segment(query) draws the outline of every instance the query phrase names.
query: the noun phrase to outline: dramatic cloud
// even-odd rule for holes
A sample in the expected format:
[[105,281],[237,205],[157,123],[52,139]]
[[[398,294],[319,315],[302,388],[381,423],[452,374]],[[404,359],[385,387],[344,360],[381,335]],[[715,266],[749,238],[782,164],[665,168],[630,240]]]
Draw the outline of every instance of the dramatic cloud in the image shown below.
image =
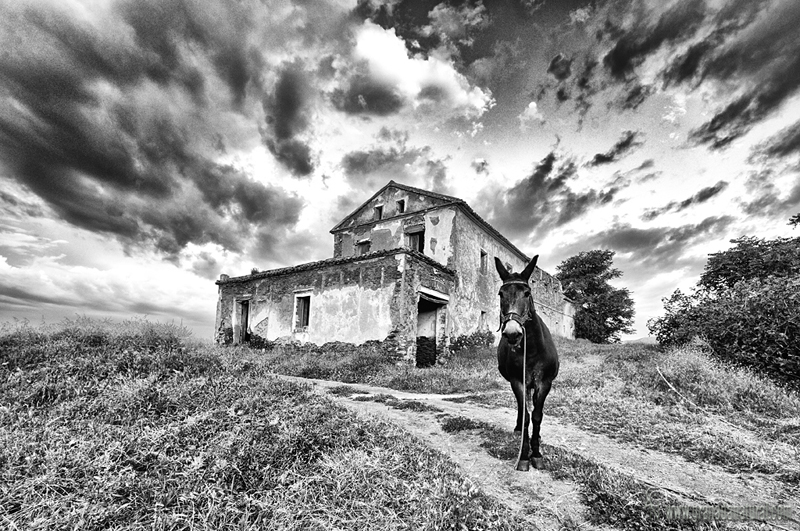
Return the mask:
[[[125,244],[153,246],[172,259],[189,243],[216,243],[228,249],[242,250],[251,236],[261,230],[282,231],[295,223],[303,202],[277,188],[259,184],[243,171],[213,159],[228,122],[240,111],[252,76],[247,50],[242,49],[236,32],[219,34],[218,27],[239,24],[244,32],[250,27],[247,5],[224,11],[225,18],[212,20],[213,9],[193,11],[189,3],[159,2],[152,5],[119,3],[80,18],[62,8],[37,4],[7,8],[0,31],[6,52],[0,56],[0,85],[8,105],[0,117],[0,153],[5,173],[38,197],[60,218],[82,229],[113,235]],[[218,82],[228,87],[227,93],[210,94],[205,87]]]
[[495,204],[490,220],[502,232],[512,237],[527,237],[535,233],[538,237],[552,228],[561,226],[579,217],[592,208],[611,202],[619,189],[615,187],[600,191],[593,189],[579,193],[574,192],[568,183],[576,177],[577,167],[571,159],[559,161],[555,153],[551,152],[536,166],[532,174],[501,194],[500,201]]
[[382,128],[377,137],[378,142],[369,149],[352,151],[344,155],[341,166],[350,184],[361,189],[377,189],[393,179],[402,183],[443,193],[451,192],[447,183],[447,168],[444,160],[434,157],[431,147],[415,147],[407,145],[408,135],[402,132]]
[[477,174],[488,174],[488,167],[489,165],[487,160],[482,158],[472,160],[471,166]]
[[746,188],[752,197],[739,200],[742,210],[748,215],[762,217],[782,217],[786,219],[800,208],[800,176],[795,175],[791,188],[781,189],[774,183],[778,180],[778,175],[770,168],[760,171],[751,172],[745,183]]
[[421,107],[428,112],[472,118],[478,118],[494,104],[491,93],[469,83],[466,77],[457,71],[451,63],[435,56],[425,58],[409,56],[403,40],[396,35],[394,30],[388,30],[367,21],[356,32],[356,44],[353,53],[354,71],[345,88],[334,90],[332,98],[338,108],[350,114],[364,114],[387,115],[396,113],[407,106],[413,109]]
[[637,140],[641,133],[632,131],[624,131],[619,141],[615,143],[611,149],[605,153],[601,154],[599,153],[595,155],[588,165],[591,166],[597,166],[614,162],[635,148],[642,145],[642,141]]
[[783,158],[798,154],[800,154],[800,121],[780,131],[766,141],[754,147],[751,157],[751,161],[755,159],[763,159],[768,160],[776,158]]
[[649,210],[641,217],[646,220],[652,220],[659,216],[668,212],[680,212],[694,205],[701,204],[709,200],[717,195],[728,187],[728,182],[724,181],[720,181],[713,186],[704,188],[689,198],[679,202],[671,202],[661,208]]
[[309,127],[308,106],[310,96],[309,82],[305,73],[299,64],[290,64],[281,73],[273,93],[265,99],[264,106],[269,132],[264,140],[271,153],[294,174],[304,176],[312,172],[313,168],[309,146],[297,137]]
[[732,216],[711,216],[698,223],[674,227],[638,228],[626,223],[617,223],[607,229],[561,249],[560,254],[570,255],[588,249],[609,249],[617,252],[627,261],[640,267],[645,267],[661,271],[687,260],[686,253],[700,242],[719,237],[734,220]]
[[568,59],[561,54],[557,54],[551,61],[548,67],[547,72],[555,77],[557,80],[562,81],[568,78],[571,74],[571,69],[572,59]]
[[[796,37],[796,29],[800,23],[800,4],[791,0],[730,1],[719,7],[710,8],[703,2],[684,0],[676,3],[650,24],[650,10],[633,8],[629,14],[631,21],[613,47],[602,59],[613,79],[630,82],[637,79],[636,69],[647,59],[662,54],[670,59],[653,64],[666,87],[687,83],[692,88],[702,86],[708,91],[717,94],[721,103],[711,119],[690,132],[689,139],[697,144],[706,144],[715,149],[720,149],[748,133],[755,125],[774,113],[797,92],[800,85],[800,43]],[[635,80],[631,89],[626,90],[623,108],[636,108],[655,91]]]
[[530,128],[535,124],[540,124],[545,121],[544,117],[538,108],[537,103],[535,102],[530,102],[523,112],[519,116],[520,128],[523,132]]
[[656,51],[664,44],[678,41],[692,36],[701,24],[705,13],[705,3],[694,0],[683,0],[676,3],[659,17],[654,23],[648,24],[646,20],[639,19],[622,35],[611,50],[603,57],[603,63],[609,70],[612,76],[618,79],[624,79],[633,72],[634,67],[640,64],[647,56]]
[[421,34],[426,37],[437,35],[442,45],[455,44],[465,47],[471,46],[474,40],[474,34],[488,25],[488,21],[486,9],[480,0],[473,8],[468,4],[457,7],[448,5],[444,2],[437,5],[427,13],[431,23],[421,28]]

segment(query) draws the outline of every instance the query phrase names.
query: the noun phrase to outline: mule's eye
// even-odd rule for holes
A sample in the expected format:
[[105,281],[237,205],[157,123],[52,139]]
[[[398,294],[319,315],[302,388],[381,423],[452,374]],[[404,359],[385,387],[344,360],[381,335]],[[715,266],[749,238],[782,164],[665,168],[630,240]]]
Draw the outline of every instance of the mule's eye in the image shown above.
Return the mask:
[[527,297],[529,297],[531,295],[531,291],[529,290],[525,290],[524,292],[524,296]]

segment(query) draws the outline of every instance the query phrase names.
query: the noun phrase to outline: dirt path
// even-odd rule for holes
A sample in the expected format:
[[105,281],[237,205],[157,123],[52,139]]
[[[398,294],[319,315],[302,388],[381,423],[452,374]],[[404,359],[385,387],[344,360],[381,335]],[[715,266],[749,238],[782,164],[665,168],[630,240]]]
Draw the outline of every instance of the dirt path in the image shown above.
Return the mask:
[[[452,402],[461,395],[445,395],[410,393],[358,384],[346,384],[355,394],[328,394],[345,406],[361,414],[389,420],[452,458],[469,478],[485,492],[504,503],[513,511],[539,529],[552,530],[577,526],[581,529],[613,529],[591,525],[586,519],[587,507],[582,503],[577,483],[554,479],[546,471],[514,472],[515,460],[500,460],[493,457],[481,446],[482,438],[467,430],[450,435],[442,430],[439,418],[442,413],[486,423],[510,432],[515,420],[515,411],[509,408],[484,407],[470,403]],[[605,436],[586,432],[546,414],[542,428],[542,442],[578,454],[591,461],[650,485],[673,498],[678,504],[691,505],[703,504],[737,506],[763,506],[788,505],[794,507],[796,515],[800,513],[798,500],[788,499],[780,484],[761,474],[732,474],[717,466],[690,462],[678,456],[641,448],[611,440]],[[438,412],[392,408],[383,403],[355,398],[370,395],[390,395],[399,400],[412,400],[438,408]],[[343,386],[340,382],[284,377],[295,381],[310,383],[322,392]],[[777,529],[800,529],[800,524],[783,520]]]

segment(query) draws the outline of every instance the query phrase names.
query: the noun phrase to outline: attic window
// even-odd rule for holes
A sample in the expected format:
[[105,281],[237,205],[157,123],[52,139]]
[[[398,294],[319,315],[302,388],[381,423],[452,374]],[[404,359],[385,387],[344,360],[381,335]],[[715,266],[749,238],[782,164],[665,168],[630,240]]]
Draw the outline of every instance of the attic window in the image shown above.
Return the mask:
[[356,244],[356,253],[358,256],[366,254],[370,252],[371,247],[371,243],[368,239],[364,241],[361,241]]
[[374,215],[373,219],[376,220],[381,220],[383,217],[383,205],[374,207]]
[[397,214],[401,214],[405,212],[405,200],[398,200],[397,203]]
[[480,253],[480,270],[481,274],[486,274],[487,272],[487,267],[488,257],[487,253],[483,250],[481,250]]

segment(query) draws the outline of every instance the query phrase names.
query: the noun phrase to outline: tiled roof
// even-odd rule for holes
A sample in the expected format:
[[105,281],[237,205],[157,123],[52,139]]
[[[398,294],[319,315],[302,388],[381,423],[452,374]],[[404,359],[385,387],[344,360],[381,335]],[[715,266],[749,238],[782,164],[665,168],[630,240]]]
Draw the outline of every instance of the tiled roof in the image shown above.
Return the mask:
[[442,265],[438,262],[427,256],[419,252],[404,248],[395,248],[393,249],[381,250],[357,256],[353,256],[342,258],[331,258],[284,268],[262,271],[248,275],[236,277],[231,277],[226,280],[216,280],[217,285],[246,282],[252,280],[289,274],[299,272],[325,268],[327,267],[395,255],[401,253],[407,254],[425,263],[438,269],[444,273],[450,275],[455,275],[455,271]]

